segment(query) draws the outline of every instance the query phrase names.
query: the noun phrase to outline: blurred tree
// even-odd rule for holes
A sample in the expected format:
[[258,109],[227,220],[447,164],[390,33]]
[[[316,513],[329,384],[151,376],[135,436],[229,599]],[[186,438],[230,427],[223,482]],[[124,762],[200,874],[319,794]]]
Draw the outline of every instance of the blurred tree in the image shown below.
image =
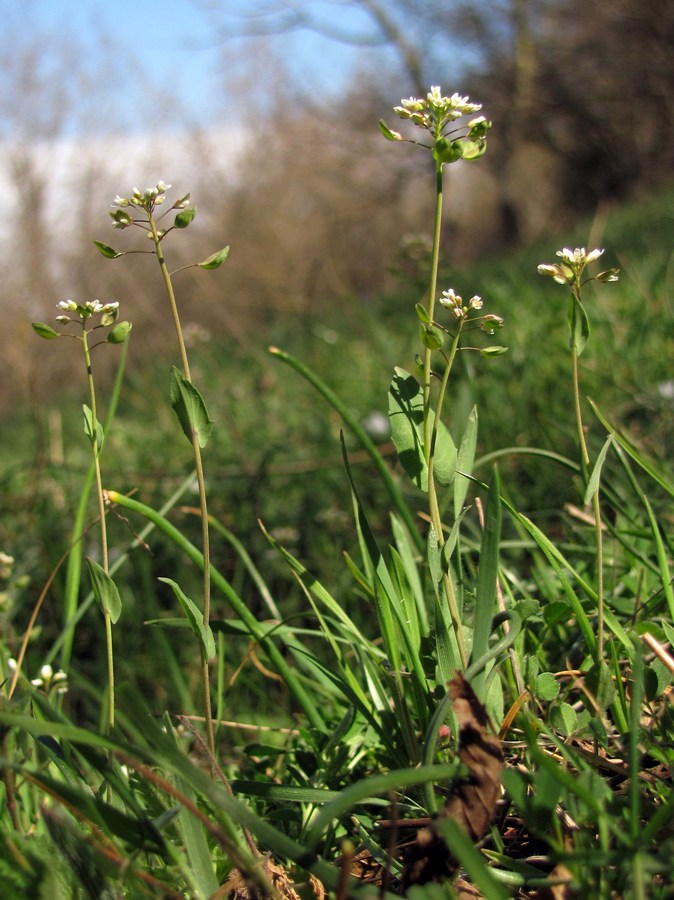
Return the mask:
[[[209,3],[222,35],[274,34],[303,29],[363,48],[372,61],[385,47],[392,96],[425,91],[432,82],[473,94],[483,102],[487,114],[496,121],[488,157],[499,196],[493,239],[500,244],[530,240],[566,212],[570,217],[595,208],[601,201],[625,197],[645,186],[652,187],[670,177],[674,151],[674,6],[670,0],[480,0],[450,4],[429,0],[299,0],[271,3],[260,1],[240,7],[227,3],[228,26],[222,26],[223,3]],[[370,90],[359,78],[360,93]],[[541,202],[548,206],[548,216],[541,213]]]

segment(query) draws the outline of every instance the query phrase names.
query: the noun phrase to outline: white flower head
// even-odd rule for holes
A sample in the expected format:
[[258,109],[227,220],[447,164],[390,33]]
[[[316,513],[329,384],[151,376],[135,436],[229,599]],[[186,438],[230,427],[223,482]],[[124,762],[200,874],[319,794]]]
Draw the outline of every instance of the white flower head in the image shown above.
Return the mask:
[[[555,253],[563,262],[555,264],[541,264],[536,268],[539,274],[551,277],[559,284],[573,284],[579,281],[583,272],[588,265],[595,261],[604,253],[603,249],[596,248],[588,252],[582,247],[572,249],[565,247]],[[611,269],[593,277],[599,281],[613,281],[618,280],[618,270]]]
[[461,308],[463,303],[462,298],[456,294],[453,288],[443,291],[439,299],[439,303],[447,308],[452,309]]

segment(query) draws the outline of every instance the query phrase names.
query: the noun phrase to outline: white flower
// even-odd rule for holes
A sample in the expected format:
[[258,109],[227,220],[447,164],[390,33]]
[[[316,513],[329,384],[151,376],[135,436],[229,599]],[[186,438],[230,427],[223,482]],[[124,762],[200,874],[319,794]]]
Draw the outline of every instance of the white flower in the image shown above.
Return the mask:
[[483,302],[479,295],[474,295],[469,302],[469,308],[478,310],[482,308]]
[[450,288],[449,290],[443,291],[441,296],[439,299],[439,303],[447,308],[454,309],[458,307],[461,308],[463,302],[461,297],[455,293],[454,289]]
[[[536,268],[539,274],[552,277],[555,281],[561,284],[573,284],[578,282],[585,268],[591,263],[595,261],[604,253],[603,249],[596,248],[588,253],[584,247],[572,249],[566,247],[561,250],[557,251],[556,255],[561,258],[562,262],[558,264],[541,264]],[[602,282],[618,280],[618,269],[610,269],[594,277],[594,279]]]
[[56,305],[64,311],[68,311],[70,312],[77,311],[78,305],[75,301],[71,300],[65,300],[60,302]]
[[586,265],[595,260],[604,253],[604,249],[596,249],[586,253],[585,248],[576,248],[572,250],[568,248],[564,248],[556,253],[565,262],[572,266]]

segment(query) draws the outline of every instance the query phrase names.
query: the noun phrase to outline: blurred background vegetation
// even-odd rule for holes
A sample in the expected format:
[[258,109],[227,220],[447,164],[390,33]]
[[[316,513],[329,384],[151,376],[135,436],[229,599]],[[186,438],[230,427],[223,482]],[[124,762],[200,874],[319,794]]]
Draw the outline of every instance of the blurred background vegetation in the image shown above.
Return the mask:
[[[247,4],[248,16],[224,1],[198,3],[221,53],[222,106],[213,101],[212,127],[196,126],[165,84],[147,83],[138,110],[120,106],[120,82],[144,77],[141,41],[117,43],[114,34],[101,34],[94,65],[73,38],[57,41],[30,19],[31,3],[8,19],[0,59],[0,157],[3,185],[2,255],[3,377],[1,382],[0,545],[33,580],[21,612],[4,610],[19,634],[43,580],[64,551],[88,455],[80,420],[85,387],[79,361],[60,342],[39,342],[29,327],[32,319],[52,322],[60,298],[116,300],[134,325],[122,403],[106,454],[107,484],[159,506],[189,470],[190,462],[166,401],[173,342],[156,267],[142,255],[107,262],[92,247],[95,238],[125,250],[127,235],[112,232],[106,210],[114,195],[164,179],[194,199],[200,212],[190,229],[165,248],[173,271],[230,243],[229,261],[214,274],[189,269],[176,282],[191,340],[202,351],[194,374],[217,426],[207,455],[212,511],[272,573],[276,565],[256,524],[259,517],[326,580],[347,577],[340,556],[354,535],[337,437],[341,424],[309,387],[265,352],[272,341],[312,366],[386,447],[386,392],[394,364],[412,367],[417,341],[413,306],[424,294],[432,220],[432,187],[426,155],[383,141],[375,125],[402,97],[425,94],[431,84],[470,95],[494,123],[485,160],[451,167],[441,286],[483,295],[487,311],[504,316],[509,354],[457,382],[452,427],[459,432],[473,402],[481,409],[481,453],[536,444],[566,452],[574,424],[568,408],[565,298],[535,274],[537,262],[552,262],[558,246],[607,246],[606,266],[620,265],[624,276],[590,306],[595,338],[583,357],[586,389],[655,456],[671,458],[674,328],[671,309],[674,133],[674,5],[659,0],[475,0],[469,3],[408,0]],[[283,50],[283,37],[301,28],[356,48],[356,63],[346,86],[331,92],[301,80]],[[520,502],[541,517],[578,497],[563,474],[522,454],[503,461]],[[176,577],[167,551],[153,541],[151,556],[139,549],[128,597],[143,598],[143,618],[174,601],[158,592],[155,574]],[[234,579],[246,580],[235,552],[223,545],[215,562]],[[375,482],[363,493],[386,527],[386,506]],[[339,15],[346,5],[360,8],[359,28],[344,33]],[[114,352],[95,359],[102,385],[114,375]],[[85,653],[97,629],[81,628],[77,642]],[[45,607],[44,629],[59,616],[58,603]],[[120,544],[131,538],[126,523],[118,522]]]

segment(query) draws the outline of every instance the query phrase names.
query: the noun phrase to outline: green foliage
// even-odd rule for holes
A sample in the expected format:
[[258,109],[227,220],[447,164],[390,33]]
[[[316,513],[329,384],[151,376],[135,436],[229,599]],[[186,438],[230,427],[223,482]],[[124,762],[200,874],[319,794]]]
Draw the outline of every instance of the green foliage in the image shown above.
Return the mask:
[[204,400],[197,388],[174,366],[171,370],[170,396],[173,409],[180,423],[183,432],[191,445],[193,436],[196,434],[200,448],[205,447],[212,432],[213,423],[208,414]]
[[[29,634],[16,687],[5,681],[0,712],[1,800],[0,876],[7,896],[210,896],[239,875],[262,896],[274,896],[285,877],[304,892],[311,873],[335,895],[395,897],[405,863],[384,821],[413,843],[418,825],[465,781],[447,683],[461,666],[505,742],[504,796],[488,833],[477,841],[449,815],[438,826],[463,876],[489,897],[554,890],[561,881],[582,896],[666,897],[670,881],[674,720],[668,700],[674,612],[671,524],[674,479],[666,449],[671,438],[672,414],[656,386],[668,377],[667,362],[649,352],[672,339],[664,316],[658,329],[645,328],[641,291],[616,284],[619,347],[606,342],[614,308],[592,293],[573,307],[572,335],[596,401],[585,407],[590,466],[579,462],[570,389],[563,388],[567,361],[561,303],[542,303],[533,268],[513,258],[483,278],[509,306],[510,357],[478,370],[479,355],[459,352],[450,381],[448,339],[422,342],[433,355],[433,395],[447,388],[443,419],[428,407],[420,381],[395,362],[419,350],[413,305],[396,298],[324,321],[278,322],[295,354],[275,347],[255,359],[220,344],[199,362],[199,376],[228,430],[209,443],[211,559],[199,545],[202,511],[192,509],[190,464],[182,463],[160,369],[131,374],[116,429],[99,423],[85,407],[85,433],[106,458],[105,511],[115,551],[108,571],[87,555],[92,592],[80,597],[81,558],[91,551],[88,460],[76,414],[64,419],[68,466],[29,467],[7,436],[7,520],[2,523],[0,584],[1,659],[17,658],[27,629]],[[213,426],[198,389],[173,367],[170,401],[184,434],[204,447]],[[105,664],[94,599],[116,624],[120,689],[115,724],[103,734]],[[342,884],[349,842],[359,846],[379,881]],[[386,372],[394,368],[388,403],[393,447],[365,427],[367,414],[385,409]],[[213,752],[201,734],[203,684],[217,710]],[[649,290],[664,307],[665,268],[655,248]],[[192,599],[207,569],[214,592],[211,618]],[[654,423],[624,400],[634,372]],[[45,667],[58,657],[67,661],[69,693],[63,695]],[[451,897],[451,886],[412,885],[410,898]],[[598,560],[596,523],[583,505],[600,504],[605,560]],[[597,640],[599,569],[604,576],[604,646]],[[440,528],[427,524],[434,483]],[[198,265],[216,269],[227,255],[223,249]],[[212,683],[200,679],[199,664],[212,658]],[[425,307],[417,306],[416,320],[437,329]],[[81,498],[72,530],[64,515]],[[49,576],[49,605],[36,595]],[[470,655],[463,667],[458,630]],[[447,595],[456,600],[458,628]]]
[[[424,439],[423,392],[417,380],[411,374],[397,367],[389,391],[389,417],[391,425],[391,434],[397,450],[399,461],[415,485],[424,491],[428,491],[428,471],[427,456]],[[443,485],[451,484],[455,476],[457,460],[457,449],[447,428],[440,422],[438,426],[434,449],[435,457],[435,478]],[[430,412],[431,423],[434,423],[434,413]]]
[[111,577],[95,560],[88,558],[86,560],[90,575],[94,595],[101,607],[110,618],[112,623],[116,624],[121,614],[122,604],[118,589]]

